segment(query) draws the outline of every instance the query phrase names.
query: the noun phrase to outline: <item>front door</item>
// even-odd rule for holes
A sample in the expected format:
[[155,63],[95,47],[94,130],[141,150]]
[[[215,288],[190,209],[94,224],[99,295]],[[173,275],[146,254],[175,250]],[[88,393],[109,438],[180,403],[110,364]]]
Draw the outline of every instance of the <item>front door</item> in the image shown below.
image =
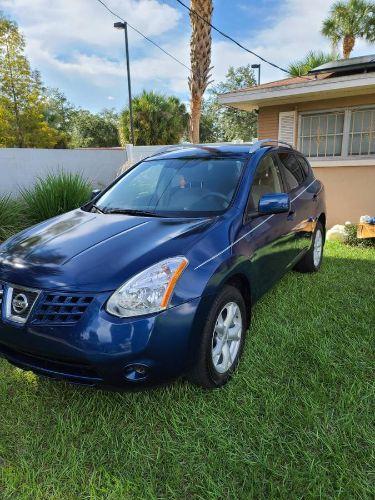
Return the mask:
[[244,220],[244,224],[240,235],[241,253],[249,255],[251,266],[250,271],[252,286],[256,289],[252,290],[257,298],[261,295],[277,281],[284,272],[292,259],[293,245],[288,229],[289,225],[288,218],[290,214],[284,213],[264,216],[258,214],[258,204],[261,197],[266,194],[286,192],[280,172],[278,162],[273,153],[269,153],[261,159],[256,171],[249,195],[249,199]]

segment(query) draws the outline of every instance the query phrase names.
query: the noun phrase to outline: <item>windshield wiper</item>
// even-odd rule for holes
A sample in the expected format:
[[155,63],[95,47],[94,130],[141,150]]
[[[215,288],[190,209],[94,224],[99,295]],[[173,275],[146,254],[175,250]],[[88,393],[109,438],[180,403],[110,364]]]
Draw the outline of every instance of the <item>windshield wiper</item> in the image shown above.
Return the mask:
[[90,210],[94,209],[100,213],[102,214],[106,213],[102,210],[104,209],[99,208],[97,205],[93,204],[92,203],[91,208]]
[[163,217],[153,212],[143,210],[131,209],[114,209],[105,210],[105,212],[103,213],[110,214],[114,214],[135,215],[142,216],[157,217]]

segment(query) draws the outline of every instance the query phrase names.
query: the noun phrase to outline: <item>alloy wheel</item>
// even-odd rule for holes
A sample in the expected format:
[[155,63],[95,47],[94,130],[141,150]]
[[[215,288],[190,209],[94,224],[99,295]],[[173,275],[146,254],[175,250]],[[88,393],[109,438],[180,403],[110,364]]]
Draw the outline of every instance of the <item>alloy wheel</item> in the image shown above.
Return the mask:
[[318,229],[316,233],[314,242],[313,259],[314,266],[317,268],[319,266],[321,258],[323,246],[323,240],[322,233],[320,229]]
[[215,369],[218,373],[223,374],[227,372],[234,364],[240,348],[243,329],[242,317],[240,307],[234,302],[228,302],[221,310],[217,318],[212,339],[212,361]]

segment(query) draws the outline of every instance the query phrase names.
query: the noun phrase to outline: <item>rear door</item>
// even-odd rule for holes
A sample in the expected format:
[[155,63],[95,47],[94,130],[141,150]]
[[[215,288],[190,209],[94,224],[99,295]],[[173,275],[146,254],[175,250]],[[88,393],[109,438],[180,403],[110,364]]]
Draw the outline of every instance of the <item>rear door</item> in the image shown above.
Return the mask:
[[314,201],[316,197],[313,184],[314,178],[311,169],[306,161],[297,153],[293,151],[281,150],[277,154],[280,170],[284,180],[284,184],[291,200],[291,212],[287,219],[287,229],[289,237],[295,243],[292,245],[294,258],[296,258],[309,247],[314,226]]

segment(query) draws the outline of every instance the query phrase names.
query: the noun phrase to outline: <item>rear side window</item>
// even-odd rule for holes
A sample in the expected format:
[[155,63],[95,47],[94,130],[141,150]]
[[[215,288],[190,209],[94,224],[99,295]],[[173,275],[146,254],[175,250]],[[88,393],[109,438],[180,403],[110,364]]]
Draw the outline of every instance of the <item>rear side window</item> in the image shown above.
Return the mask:
[[307,175],[299,162],[296,157],[293,153],[285,152],[279,152],[278,155],[281,163],[283,174],[287,184],[288,192],[298,187],[305,179]]
[[298,154],[298,159],[301,165],[306,177],[308,177],[309,176],[311,172],[311,168],[309,162],[303,156],[299,156]]

